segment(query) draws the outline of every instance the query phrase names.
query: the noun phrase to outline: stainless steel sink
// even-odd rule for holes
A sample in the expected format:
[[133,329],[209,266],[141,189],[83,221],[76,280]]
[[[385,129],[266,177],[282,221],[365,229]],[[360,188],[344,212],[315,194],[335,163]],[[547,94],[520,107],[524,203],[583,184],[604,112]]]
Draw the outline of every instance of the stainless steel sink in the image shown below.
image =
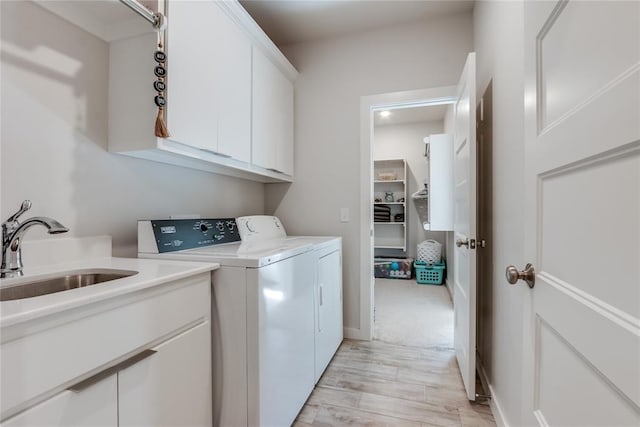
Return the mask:
[[86,269],[60,273],[52,276],[30,279],[26,278],[13,280],[6,280],[1,282],[0,291],[0,301],[7,301],[35,297],[54,293],[103,283],[132,276],[139,273],[135,271],[108,269]]

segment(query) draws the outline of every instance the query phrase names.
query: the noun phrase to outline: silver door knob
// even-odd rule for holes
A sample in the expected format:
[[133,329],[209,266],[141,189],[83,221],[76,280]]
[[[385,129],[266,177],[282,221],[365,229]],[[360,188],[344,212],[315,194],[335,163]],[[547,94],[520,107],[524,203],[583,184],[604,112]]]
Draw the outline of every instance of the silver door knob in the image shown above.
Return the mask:
[[468,249],[469,245],[469,240],[467,239],[463,240],[461,239],[457,239],[456,242],[456,246],[459,247],[463,246],[463,245],[467,247]]
[[535,270],[532,264],[528,263],[523,271],[519,271],[515,266],[511,265],[506,268],[506,278],[509,284],[517,284],[518,280],[522,280],[526,282],[529,288],[533,288],[535,284]]

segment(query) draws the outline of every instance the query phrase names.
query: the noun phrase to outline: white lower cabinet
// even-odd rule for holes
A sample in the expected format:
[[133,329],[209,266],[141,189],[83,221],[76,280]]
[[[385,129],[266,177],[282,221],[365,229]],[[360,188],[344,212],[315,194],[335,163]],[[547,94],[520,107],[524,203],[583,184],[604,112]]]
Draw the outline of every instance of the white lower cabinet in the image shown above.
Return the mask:
[[2,427],[33,426],[212,426],[211,326],[210,319],[211,295],[211,274],[207,272],[165,283],[149,289],[89,307],[80,307],[44,320],[39,319],[3,329],[0,368]]
[[158,426],[162,425],[173,426],[209,426],[211,422],[211,400],[208,392],[211,388],[210,331],[209,322],[205,322],[153,348],[156,353],[118,373],[119,426]]
[[66,426],[71,427],[100,426],[118,426],[117,374],[113,374],[108,377],[88,387],[80,392],[66,390],[35,406],[3,422],[1,426],[8,427]]
[[118,370],[117,366],[106,370],[107,376],[103,378],[104,373],[99,373],[2,423],[5,427],[62,426],[150,426],[171,425],[208,426],[211,422],[211,402],[206,391],[211,390],[210,329],[208,320],[166,341],[146,352],[142,352],[122,363],[128,366]]

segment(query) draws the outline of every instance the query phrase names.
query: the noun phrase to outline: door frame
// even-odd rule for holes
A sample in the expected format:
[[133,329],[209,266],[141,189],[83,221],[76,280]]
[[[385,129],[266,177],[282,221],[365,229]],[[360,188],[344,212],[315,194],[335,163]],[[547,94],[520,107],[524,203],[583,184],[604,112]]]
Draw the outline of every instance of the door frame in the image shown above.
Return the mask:
[[373,114],[378,111],[447,104],[453,104],[456,99],[456,86],[446,86],[433,88],[362,96],[360,102],[360,208],[360,279],[360,300],[359,329],[350,329],[345,331],[348,338],[364,340],[373,340],[374,289],[373,260],[374,252],[372,239],[373,235],[373,217],[372,213],[373,193],[373,149],[374,123]]

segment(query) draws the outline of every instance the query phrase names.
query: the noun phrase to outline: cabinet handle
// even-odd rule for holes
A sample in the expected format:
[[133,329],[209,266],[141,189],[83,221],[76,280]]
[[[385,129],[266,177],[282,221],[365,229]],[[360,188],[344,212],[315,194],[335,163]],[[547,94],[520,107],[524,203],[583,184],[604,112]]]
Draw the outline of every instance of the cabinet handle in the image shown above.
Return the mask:
[[84,390],[110,376],[135,364],[151,356],[158,351],[147,349],[123,361],[118,364],[104,370],[84,380],[69,387],[67,390],[78,393]]
[[323,304],[323,288],[321,285],[319,288],[319,305],[322,306]]
[[233,156],[225,154],[213,150],[202,148],[198,148],[202,151],[212,154],[222,157],[226,158],[230,158]]
[[267,170],[278,173],[284,174],[284,172],[274,168],[266,168]]

